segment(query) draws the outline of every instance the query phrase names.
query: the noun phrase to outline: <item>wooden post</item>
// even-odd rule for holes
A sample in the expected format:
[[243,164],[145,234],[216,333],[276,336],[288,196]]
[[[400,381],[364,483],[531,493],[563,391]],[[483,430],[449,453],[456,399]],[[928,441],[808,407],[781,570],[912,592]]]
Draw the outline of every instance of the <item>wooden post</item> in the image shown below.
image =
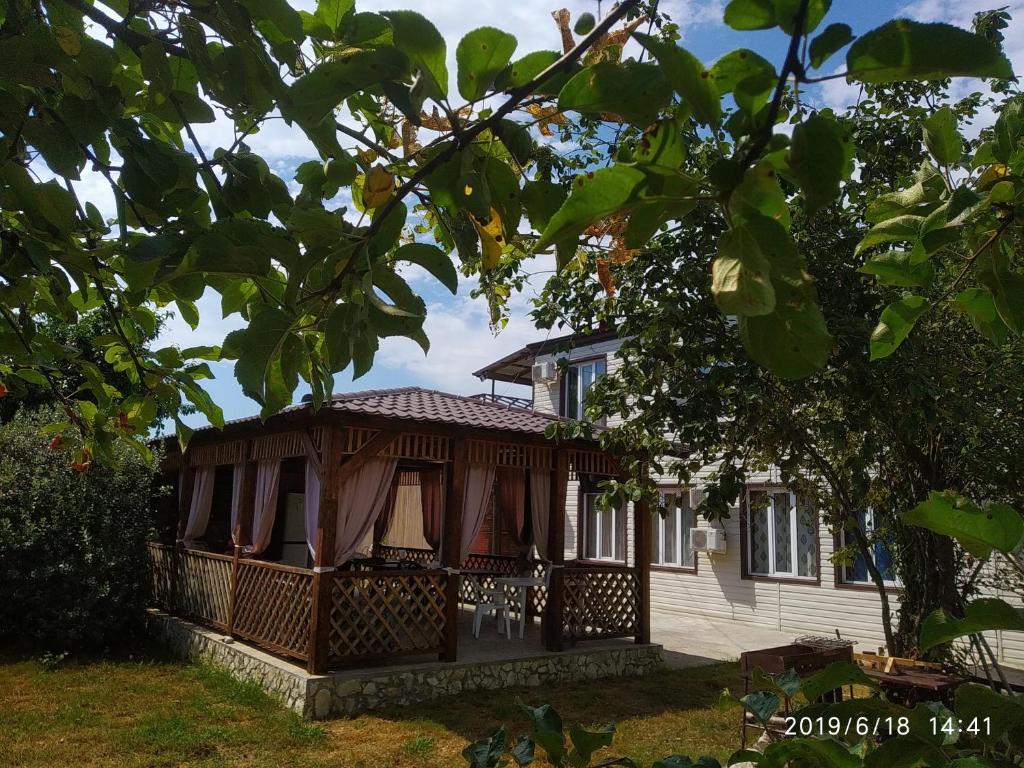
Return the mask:
[[464,439],[457,438],[453,442],[453,453],[443,512],[442,551],[442,564],[449,570],[446,587],[444,642],[440,657],[442,661],[453,662],[457,660],[458,650],[459,597],[461,585],[461,577],[458,570],[461,565],[462,531],[462,516],[468,472],[468,445]]
[[[195,468],[186,465],[181,468],[178,513],[178,522],[172,554],[169,608],[171,613],[175,613],[177,609],[177,597],[181,552],[195,484]],[[187,458],[183,456],[181,461],[185,462]]]
[[544,629],[547,651],[562,651],[562,632],[563,616],[566,507],[566,498],[569,473],[568,453],[566,449],[559,447],[554,449],[555,467],[551,474],[550,485],[548,545],[548,558],[551,562],[552,571],[547,599]]
[[330,617],[335,566],[334,559],[337,519],[342,432],[337,426],[329,425],[324,428],[321,453],[320,499],[315,544],[310,623],[310,639],[307,668],[311,674],[323,674],[327,672],[329,656]]
[[233,552],[230,576],[229,606],[228,619],[226,631],[229,637],[234,637],[234,632],[235,614],[237,602],[237,593],[239,564],[242,546],[238,543],[240,535],[240,525],[236,525],[235,534],[235,543],[233,547]]
[[[650,644],[650,562],[652,527],[651,511],[647,499],[642,499],[633,503],[634,527],[634,565],[638,582],[637,629],[634,641],[638,644]],[[648,465],[642,464],[641,477],[646,477]]]

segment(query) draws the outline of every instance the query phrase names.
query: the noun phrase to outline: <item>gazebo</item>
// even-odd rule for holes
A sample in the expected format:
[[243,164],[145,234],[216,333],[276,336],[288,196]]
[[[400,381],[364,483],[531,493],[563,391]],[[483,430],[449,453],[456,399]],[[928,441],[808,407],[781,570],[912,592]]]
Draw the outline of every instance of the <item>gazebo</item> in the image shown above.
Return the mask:
[[[176,540],[149,544],[154,600],[158,607],[305,666],[311,674],[377,663],[395,656],[434,656],[452,662],[459,656],[459,605],[475,599],[463,576],[482,578],[531,572],[545,578],[529,591],[528,612],[541,618],[543,646],[551,653],[584,640],[630,637],[649,643],[649,513],[644,503],[634,503],[634,566],[565,560],[566,492],[569,479],[619,477],[618,463],[592,440],[550,440],[544,433],[558,418],[490,400],[411,387],[336,395],[316,411],[308,402],[289,408],[262,422],[255,416],[196,431],[185,454],[168,438],[162,469],[178,488]],[[407,500],[400,514],[414,517],[417,545],[387,543],[388,531],[394,529],[400,495]],[[511,535],[511,552],[496,551],[483,534],[489,516]],[[227,534],[219,552],[208,544],[217,519]]]

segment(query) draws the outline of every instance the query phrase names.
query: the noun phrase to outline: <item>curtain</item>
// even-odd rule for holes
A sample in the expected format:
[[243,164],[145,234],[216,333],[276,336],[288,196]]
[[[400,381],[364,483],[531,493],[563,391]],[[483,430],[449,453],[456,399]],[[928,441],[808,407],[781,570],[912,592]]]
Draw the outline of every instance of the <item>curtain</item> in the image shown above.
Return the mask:
[[319,521],[320,495],[321,486],[320,479],[320,467],[317,463],[307,458],[305,472],[304,495],[304,514],[306,542],[311,555],[315,555],[316,533]]
[[550,519],[550,478],[551,474],[550,470],[531,469],[529,488],[531,505],[531,520],[534,543],[541,558],[550,559],[548,551],[548,542]]
[[247,554],[258,555],[265,551],[270,543],[276,515],[280,474],[280,459],[260,460],[257,465],[255,497],[255,505],[251,538],[251,545],[244,548]]
[[212,465],[205,465],[195,468],[195,479],[188,517],[184,534],[184,539],[186,546],[192,546],[196,540],[202,537],[207,529],[211,511],[216,467]]
[[526,469],[511,467],[498,467],[496,471],[496,487],[498,511],[504,528],[521,551],[529,545],[526,515]]
[[441,540],[443,527],[442,522],[443,496],[442,485],[443,471],[439,468],[420,471],[420,487],[424,538],[430,547],[436,552],[440,551]]
[[334,564],[339,565],[349,560],[372,528],[385,503],[394,479],[398,459],[388,458],[373,458],[368,461],[347,480],[343,484],[339,490]]
[[235,463],[233,467],[232,498],[231,502],[230,519],[231,541],[233,545],[240,545],[241,541],[235,541],[235,534],[238,527],[240,515],[243,490],[244,468],[244,463]]
[[469,554],[473,542],[479,533],[493,497],[495,470],[494,465],[484,465],[472,464],[468,467],[463,510],[460,562],[464,561]]
[[392,528],[395,518],[400,477],[400,473],[395,472],[394,478],[388,491],[385,502],[380,512],[374,525],[373,541],[375,545],[382,543]]

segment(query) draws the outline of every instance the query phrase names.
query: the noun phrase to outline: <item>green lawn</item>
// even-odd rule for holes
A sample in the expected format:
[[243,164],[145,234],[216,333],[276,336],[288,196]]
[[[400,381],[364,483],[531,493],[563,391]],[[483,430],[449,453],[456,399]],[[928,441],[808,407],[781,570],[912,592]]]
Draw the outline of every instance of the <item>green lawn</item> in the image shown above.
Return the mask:
[[148,658],[144,660],[69,664],[51,670],[34,661],[0,661],[0,764],[19,766],[308,766],[338,766],[346,768],[429,768],[465,765],[459,754],[469,741],[484,737],[504,722],[514,736],[529,729],[515,702],[517,696],[532,704],[552,703],[566,720],[596,727],[614,721],[619,725],[612,753],[631,757],[643,766],[669,754],[713,755],[722,760],[738,747],[738,724],[735,712],[720,712],[715,705],[722,687],[738,688],[737,666],[729,664],[690,670],[671,670],[642,678],[569,684],[556,689],[531,689],[474,693],[347,720],[309,723],[284,710],[253,686],[239,683],[217,669]]

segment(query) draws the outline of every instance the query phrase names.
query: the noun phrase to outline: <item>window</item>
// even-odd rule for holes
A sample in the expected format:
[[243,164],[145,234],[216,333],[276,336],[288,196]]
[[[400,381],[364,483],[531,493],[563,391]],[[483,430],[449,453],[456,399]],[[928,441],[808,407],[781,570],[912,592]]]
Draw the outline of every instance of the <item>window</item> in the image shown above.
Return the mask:
[[604,358],[600,358],[588,361],[570,365],[562,382],[561,403],[561,415],[572,419],[581,420],[585,418],[584,409],[587,393],[596,380],[606,373],[606,362]]
[[817,515],[810,506],[801,502],[794,493],[787,490],[748,490],[748,527],[747,532],[748,572],[753,575],[813,579],[818,577],[818,532]]
[[626,561],[626,511],[616,508],[601,509],[597,503],[601,493],[582,493],[584,538],[584,555],[585,559]]
[[696,525],[695,512],[691,509],[689,494],[686,489],[674,488],[664,488],[659,493],[659,505],[667,509],[667,515],[656,514],[652,534],[651,564],[691,568],[695,567],[695,555],[691,547],[690,536],[690,529]]
[[[889,544],[884,534],[875,537],[876,528],[873,510],[867,509],[857,514],[857,525],[867,536],[875,564],[882,576],[884,585],[893,587],[900,586],[892,567],[892,558]],[[842,582],[848,584],[875,585],[870,576],[864,557],[858,554],[851,565],[843,565],[842,570]],[[840,543],[843,548],[854,545],[853,537],[844,528],[840,534]]]

